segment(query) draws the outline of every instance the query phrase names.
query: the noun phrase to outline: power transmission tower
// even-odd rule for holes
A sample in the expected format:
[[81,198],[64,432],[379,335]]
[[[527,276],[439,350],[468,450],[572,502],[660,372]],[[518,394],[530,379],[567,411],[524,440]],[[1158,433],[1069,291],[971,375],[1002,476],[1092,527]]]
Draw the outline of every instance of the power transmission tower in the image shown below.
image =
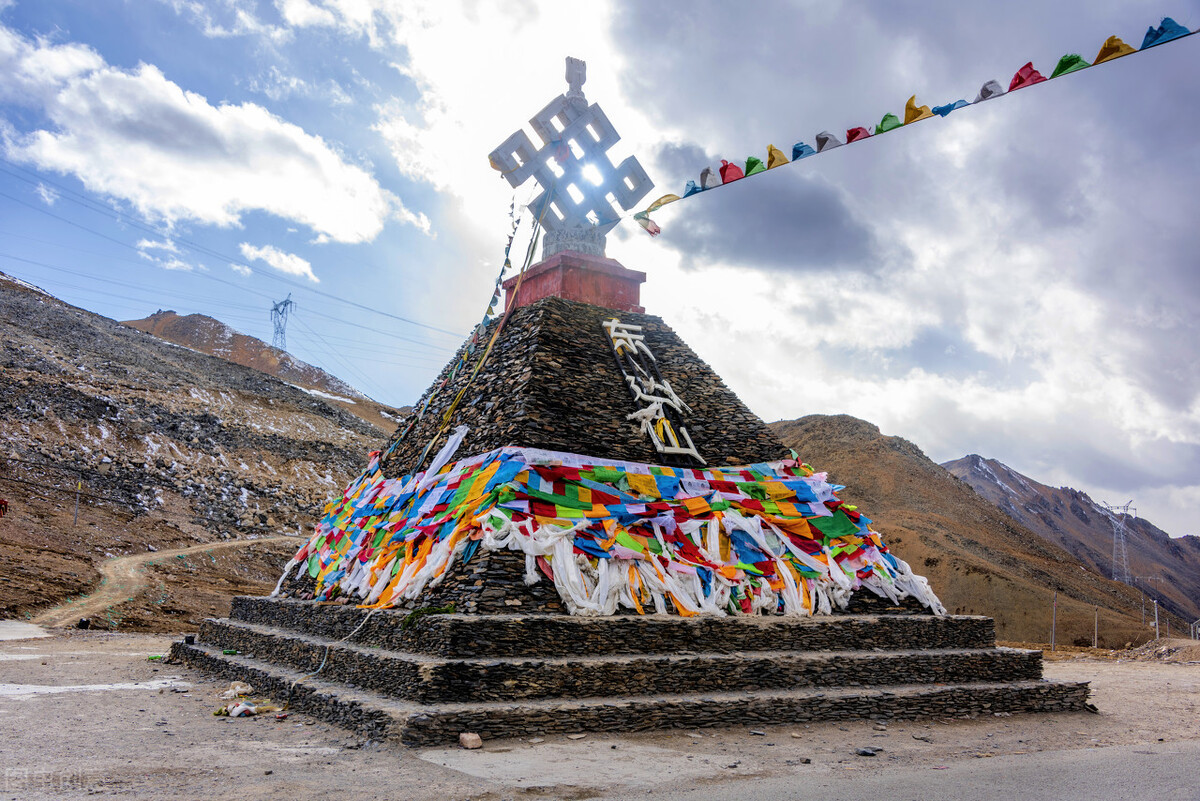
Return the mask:
[[1131,506],[1132,500],[1121,506],[1116,506],[1105,503],[1103,505],[1108,513],[1113,525],[1113,560],[1112,579],[1128,584],[1131,582],[1126,545],[1126,520],[1130,514],[1136,515],[1136,509]]
[[278,349],[286,351],[286,327],[289,313],[295,308],[296,304],[292,301],[289,293],[286,299],[273,304],[271,314],[274,327],[273,346]]

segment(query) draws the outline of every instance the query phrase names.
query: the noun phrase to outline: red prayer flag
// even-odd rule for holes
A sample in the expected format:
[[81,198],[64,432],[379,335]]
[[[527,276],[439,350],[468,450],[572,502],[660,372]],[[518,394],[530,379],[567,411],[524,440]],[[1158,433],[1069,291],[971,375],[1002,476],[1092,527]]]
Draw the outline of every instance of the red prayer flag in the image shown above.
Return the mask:
[[1032,62],[1029,62],[1019,69],[1012,79],[1008,91],[1012,91],[1048,80],[1033,67]]

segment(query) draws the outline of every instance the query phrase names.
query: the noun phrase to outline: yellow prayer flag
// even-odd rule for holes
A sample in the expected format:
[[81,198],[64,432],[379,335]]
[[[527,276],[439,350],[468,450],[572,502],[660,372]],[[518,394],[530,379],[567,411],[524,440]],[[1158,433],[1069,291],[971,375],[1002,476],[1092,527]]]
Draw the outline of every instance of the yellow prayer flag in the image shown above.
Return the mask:
[[654,201],[645,211],[648,213],[655,211],[663,206],[681,199],[677,194],[667,194]]
[[657,485],[653,476],[640,474],[628,473],[626,477],[631,490],[641,496],[648,496],[654,498],[659,497],[659,491]]
[[1092,64],[1097,64],[1136,52],[1134,48],[1115,35],[1109,37],[1104,43],[1095,59]]
[[908,100],[906,105],[904,123],[906,125],[924,119],[932,117],[933,115],[928,105],[917,106],[915,95]]
[[789,163],[788,159],[782,151],[778,149],[774,144],[768,145],[768,152],[767,169],[771,169]]

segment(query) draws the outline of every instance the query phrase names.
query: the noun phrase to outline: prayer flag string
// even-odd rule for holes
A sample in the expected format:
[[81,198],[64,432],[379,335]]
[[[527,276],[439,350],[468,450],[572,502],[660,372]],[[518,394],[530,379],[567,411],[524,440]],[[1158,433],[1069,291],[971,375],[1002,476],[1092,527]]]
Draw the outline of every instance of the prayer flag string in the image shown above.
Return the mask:
[[699,184],[689,179],[682,194],[666,194],[632,216],[652,237],[661,233],[661,228],[649,215],[666,205],[707,192],[739,180],[849,144],[862,141],[924,120],[946,116],[958,109],[988,101],[1009,93],[1153,48],[1162,44],[1183,39],[1200,31],[1191,31],[1165,16],[1157,28],[1152,26],[1146,32],[1140,48],[1135,49],[1116,36],[1111,36],[1104,42],[1091,64],[1078,54],[1063,55],[1048,78],[1042,74],[1030,63],[1023,65],[1013,76],[1006,91],[996,80],[989,80],[982,87],[973,101],[961,99],[931,108],[917,103],[915,95],[907,101],[903,120],[891,113],[886,113],[872,131],[865,127],[855,127],[846,131],[844,143],[836,134],[826,131],[816,134],[814,147],[802,141],[792,146],[790,160],[775,144],[768,145],[766,163],[754,156],[748,157],[743,167],[723,159],[717,172],[707,165],[700,173]]

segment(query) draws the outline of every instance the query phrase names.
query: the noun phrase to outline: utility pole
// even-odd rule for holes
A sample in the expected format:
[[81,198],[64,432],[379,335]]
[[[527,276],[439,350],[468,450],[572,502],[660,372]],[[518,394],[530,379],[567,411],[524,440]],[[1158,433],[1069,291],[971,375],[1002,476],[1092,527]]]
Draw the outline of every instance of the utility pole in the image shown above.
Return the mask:
[[1093,648],[1098,648],[1098,625],[1099,609],[1098,604],[1095,608],[1094,635],[1093,640]]
[[[1142,623],[1144,627],[1146,623],[1145,606],[1145,589],[1139,584],[1142,582],[1159,582],[1161,588],[1161,583],[1166,581],[1166,578],[1162,576],[1151,576],[1147,577],[1141,576],[1133,577],[1134,586],[1138,586],[1142,594]],[[1153,604],[1157,605],[1156,599]],[[1157,629],[1156,636],[1157,638]]]
[[1154,625],[1156,633],[1156,640],[1159,639],[1159,631],[1158,608],[1158,603],[1157,599],[1153,599],[1154,611]]
[[1056,650],[1056,629],[1057,607],[1057,599],[1058,591],[1055,589],[1052,604],[1052,620],[1051,643],[1051,648],[1052,652]]

